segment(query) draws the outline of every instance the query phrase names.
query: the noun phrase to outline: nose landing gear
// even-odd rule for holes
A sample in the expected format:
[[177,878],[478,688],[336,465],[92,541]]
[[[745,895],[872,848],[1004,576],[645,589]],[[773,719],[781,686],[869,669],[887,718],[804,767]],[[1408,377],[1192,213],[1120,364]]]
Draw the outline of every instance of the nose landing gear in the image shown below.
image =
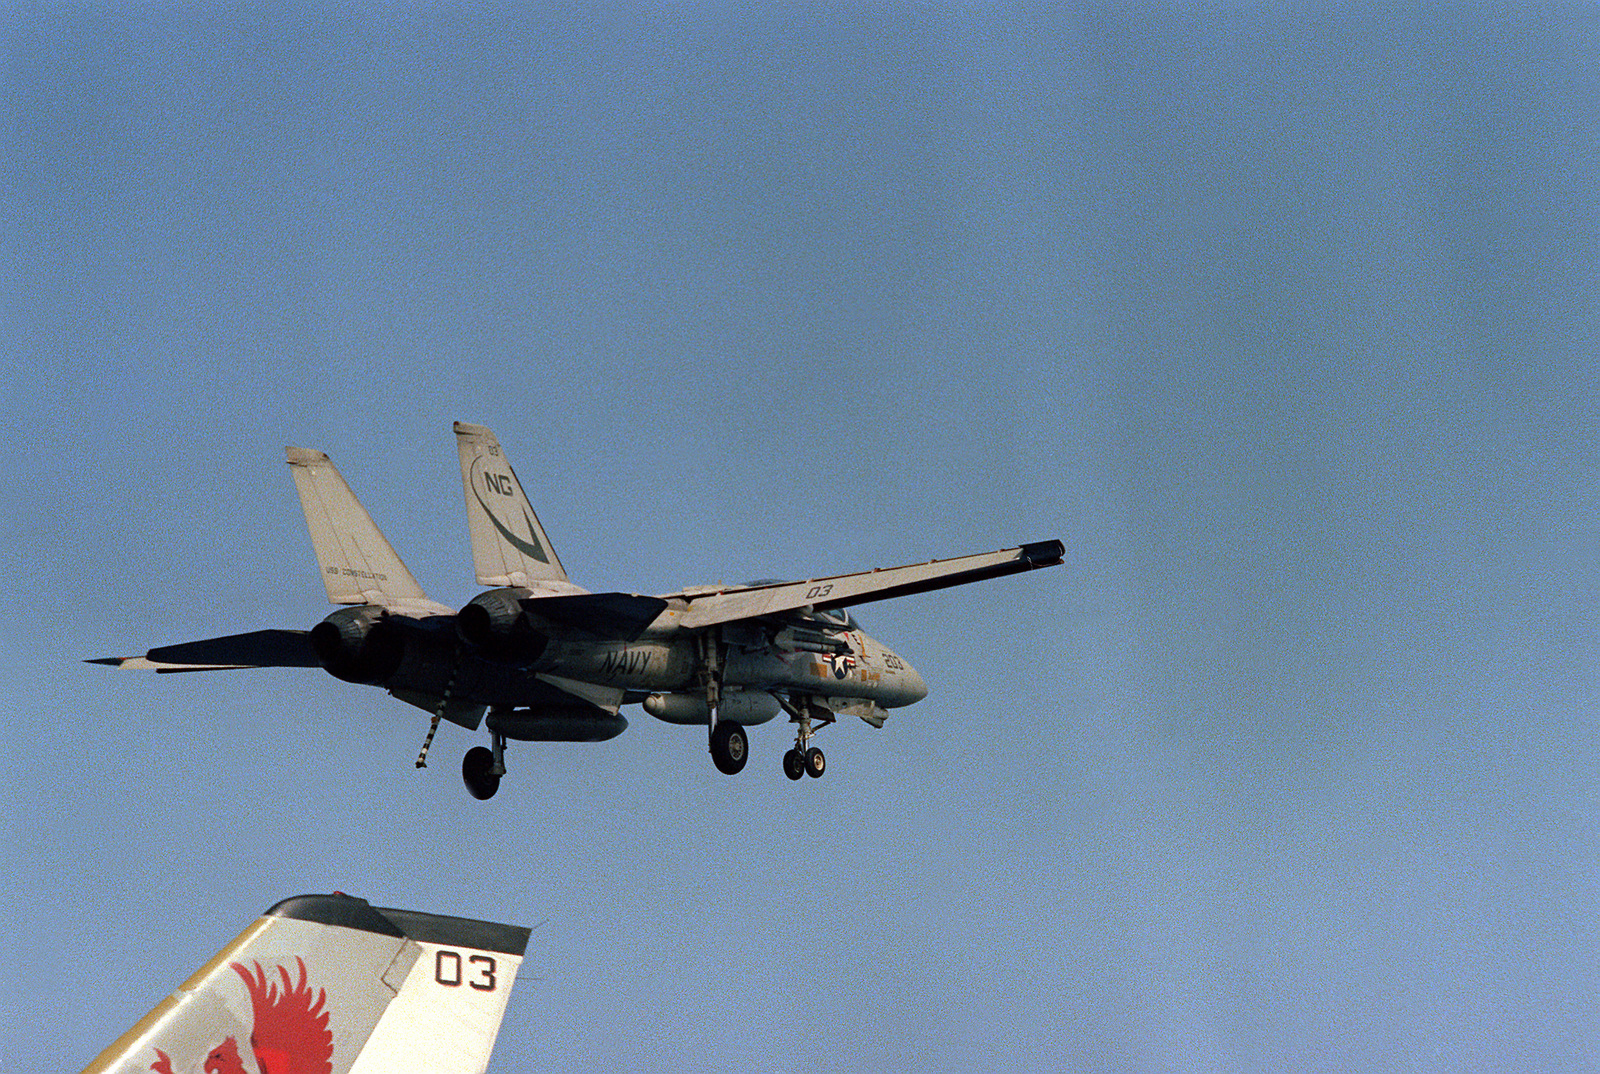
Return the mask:
[[832,710],[809,698],[788,699],[780,697],[780,702],[791,717],[791,722],[798,725],[794,746],[783,755],[782,764],[784,774],[791,780],[799,780],[804,774],[818,779],[826,770],[826,758],[820,748],[808,745],[816,733],[813,727],[813,720],[823,726],[836,721]]
[[799,780],[804,774],[817,778],[824,774],[826,767],[825,755],[818,747],[811,747],[802,751],[798,746],[785,752],[782,763],[784,773],[790,780]]
[[822,776],[826,769],[826,761],[823,753],[818,747],[812,747],[805,751],[804,760],[806,774],[814,778]]

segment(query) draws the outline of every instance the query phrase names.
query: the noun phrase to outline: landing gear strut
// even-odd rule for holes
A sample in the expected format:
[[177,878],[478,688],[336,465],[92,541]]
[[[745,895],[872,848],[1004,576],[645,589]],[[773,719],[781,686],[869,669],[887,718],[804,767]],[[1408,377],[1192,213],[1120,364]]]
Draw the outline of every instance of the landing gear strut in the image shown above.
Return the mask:
[[497,791],[502,777],[506,772],[504,761],[505,736],[490,723],[491,747],[474,747],[463,757],[462,770],[463,780],[472,796],[480,800],[492,798]]
[[748,741],[743,727],[738,723],[717,718],[720,704],[724,666],[724,653],[720,630],[713,630],[701,636],[702,681],[709,715],[709,750],[715,765],[723,774],[734,775],[741,771],[746,763],[748,755]]

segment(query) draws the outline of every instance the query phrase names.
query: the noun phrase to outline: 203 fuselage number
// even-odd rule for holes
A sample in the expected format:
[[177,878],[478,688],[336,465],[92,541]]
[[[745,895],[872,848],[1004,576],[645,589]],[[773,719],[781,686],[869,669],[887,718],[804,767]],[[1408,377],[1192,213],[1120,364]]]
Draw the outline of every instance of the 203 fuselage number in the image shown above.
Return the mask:
[[480,991],[493,991],[497,988],[496,969],[496,959],[480,954],[468,956],[464,961],[461,953],[450,950],[441,950],[436,953],[435,966],[435,983],[450,987],[458,987],[464,983],[470,988]]

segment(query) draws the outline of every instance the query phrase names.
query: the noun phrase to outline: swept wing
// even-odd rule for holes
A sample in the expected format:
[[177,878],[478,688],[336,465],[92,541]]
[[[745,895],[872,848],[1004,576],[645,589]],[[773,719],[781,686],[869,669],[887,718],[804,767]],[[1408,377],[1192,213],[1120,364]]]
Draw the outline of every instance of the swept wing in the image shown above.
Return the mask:
[[679,619],[679,627],[690,630],[805,608],[832,609],[908,595],[995,578],[1062,563],[1065,545],[1059,540],[1030,543],[1016,548],[943,560],[793,582],[741,587],[708,593],[698,590],[687,590],[666,596],[665,600],[684,600],[688,606]]

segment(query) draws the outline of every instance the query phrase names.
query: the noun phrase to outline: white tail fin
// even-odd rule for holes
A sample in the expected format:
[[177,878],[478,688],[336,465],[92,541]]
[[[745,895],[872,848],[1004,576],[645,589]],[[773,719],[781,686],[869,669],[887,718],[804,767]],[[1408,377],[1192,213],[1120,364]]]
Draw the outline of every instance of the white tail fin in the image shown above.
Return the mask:
[[336,604],[373,604],[387,606],[428,600],[415,580],[325,453],[289,446],[287,456],[302,503],[310,536],[330,601]]
[[538,581],[568,581],[567,576],[493,432],[485,427],[458,422],[453,425],[458,441],[462,475],[477,581],[484,586],[527,586]]
[[85,1069],[84,1074],[198,1074],[202,1071],[325,1071],[335,1074],[479,1074],[485,1072],[530,932],[526,928],[408,911],[373,908],[364,900],[336,894],[299,896],[274,906]]

